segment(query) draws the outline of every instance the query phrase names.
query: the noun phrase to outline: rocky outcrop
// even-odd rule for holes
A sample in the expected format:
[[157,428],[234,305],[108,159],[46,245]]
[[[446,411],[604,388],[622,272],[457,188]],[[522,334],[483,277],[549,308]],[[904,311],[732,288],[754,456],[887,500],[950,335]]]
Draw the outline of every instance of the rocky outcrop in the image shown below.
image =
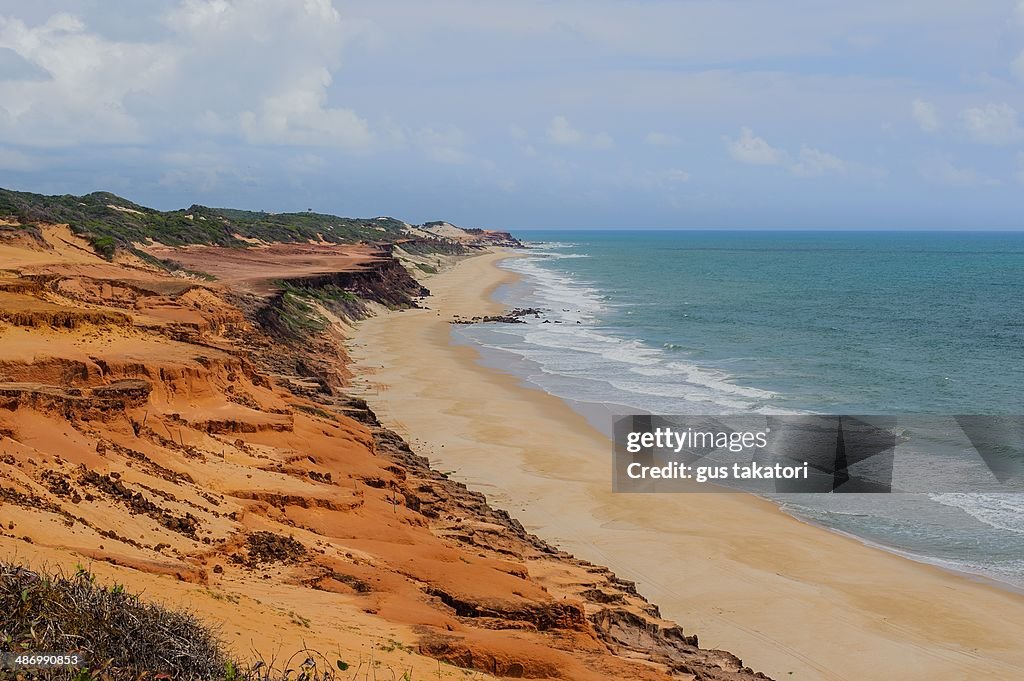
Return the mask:
[[126,326],[130,325],[130,318],[126,315],[115,312],[68,309],[64,310],[35,310],[29,311],[7,310],[0,310],[0,321],[8,323],[14,326],[63,328],[68,329],[74,329],[85,324]]
[[[268,299],[256,304],[255,319],[263,328],[284,339],[295,339],[310,330],[322,330],[308,307],[310,301],[321,303],[345,319],[358,320],[368,315],[367,302],[374,302],[390,308],[415,307],[417,298],[428,295],[429,291],[415,280],[399,262],[382,252],[382,257],[355,270],[290,278],[281,281],[278,291]],[[296,299],[304,306],[296,308]]]
[[515,308],[503,314],[495,315],[474,316],[469,318],[463,318],[456,314],[450,323],[458,325],[468,325],[482,323],[526,323],[523,317],[532,317],[536,319],[540,318],[543,310],[535,308]]
[[127,409],[138,407],[146,403],[153,386],[148,381],[136,379],[126,379],[91,388],[78,388],[32,383],[20,383],[12,382],[0,383],[0,409],[11,411],[22,409],[57,412],[68,418],[103,418],[122,417]]
[[475,245],[481,248],[486,247],[525,248],[521,241],[512,236],[510,232],[469,228],[463,228],[465,232],[475,237]]

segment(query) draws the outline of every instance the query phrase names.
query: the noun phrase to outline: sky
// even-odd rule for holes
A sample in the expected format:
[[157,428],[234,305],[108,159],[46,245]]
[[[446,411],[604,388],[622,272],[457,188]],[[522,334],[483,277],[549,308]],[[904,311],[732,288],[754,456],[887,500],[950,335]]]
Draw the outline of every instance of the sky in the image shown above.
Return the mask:
[[840,3],[815,0],[371,0],[137,0],[125,4],[99,0],[0,0],[0,187],[55,194],[109,190],[145,205],[168,210],[198,204],[273,211],[312,210],[355,216],[390,215],[413,222],[444,218],[462,225],[498,228],[1024,229],[1024,0],[864,0]]

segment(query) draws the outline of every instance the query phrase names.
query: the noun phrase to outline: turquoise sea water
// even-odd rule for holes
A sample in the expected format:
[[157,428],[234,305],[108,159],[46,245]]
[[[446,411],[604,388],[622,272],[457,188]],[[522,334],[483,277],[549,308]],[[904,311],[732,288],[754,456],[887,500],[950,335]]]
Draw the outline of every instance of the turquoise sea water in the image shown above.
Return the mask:
[[[640,410],[669,414],[787,413],[792,412],[887,414],[1024,414],[1024,233],[1015,233],[522,231],[516,235],[530,242],[530,256],[506,261],[503,266],[522,275],[520,282],[498,293],[506,304],[546,308],[551,323],[462,327],[458,336],[504,358],[502,364],[542,389],[580,404],[601,404],[618,413]],[[789,512],[922,560],[1024,586],[1024,494],[937,493],[909,495],[803,495],[777,499]],[[917,461],[923,471],[931,469],[927,458]]]

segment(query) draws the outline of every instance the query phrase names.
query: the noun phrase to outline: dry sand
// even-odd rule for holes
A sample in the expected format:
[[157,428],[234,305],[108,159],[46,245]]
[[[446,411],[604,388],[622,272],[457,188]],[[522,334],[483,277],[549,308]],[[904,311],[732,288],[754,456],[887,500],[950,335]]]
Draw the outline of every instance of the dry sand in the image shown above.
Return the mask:
[[1024,676],[1024,597],[879,550],[787,516],[767,501],[739,494],[615,495],[610,492],[610,442],[555,396],[524,386],[516,377],[483,367],[475,349],[452,344],[449,322],[453,315],[472,316],[497,311],[491,292],[514,276],[494,266],[509,254],[493,253],[469,259],[427,280],[430,309],[387,313],[361,323],[350,346],[367,400],[385,423],[399,431],[440,470],[449,470],[521,520],[532,531],[580,557],[611,567],[623,578],[636,580],[641,591],[706,646],[731,650],[751,666],[781,680],[910,681],[1021,680]]

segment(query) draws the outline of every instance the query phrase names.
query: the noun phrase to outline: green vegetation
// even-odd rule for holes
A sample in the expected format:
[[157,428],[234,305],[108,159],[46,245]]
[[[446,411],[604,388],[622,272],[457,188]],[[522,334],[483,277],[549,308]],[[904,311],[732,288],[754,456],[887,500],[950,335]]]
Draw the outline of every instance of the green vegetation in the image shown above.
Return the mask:
[[276,284],[286,293],[315,300],[328,305],[342,301],[350,303],[356,303],[360,300],[357,295],[339,286],[332,284],[320,285],[308,288],[302,287],[291,281],[280,280]]
[[315,309],[314,304],[318,304],[340,316],[349,319],[360,318],[365,308],[364,302],[354,293],[334,284],[328,284],[306,287],[287,281],[278,281],[277,285],[281,288],[280,304],[277,309],[277,317],[279,324],[296,337],[303,337],[308,331],[321,331],[329,327],[329,321]]
[[308,302],[308,298],[297,292],[286,290],[282,296],[279,311],[279,318],[288,330],[300,337],[310,331],[322,331],[329,326],[328,321],[314,309],[312,305]]
[[116,678],[146,672],[162,672],[181,679],[218,678],[225,666],[225,656],[215,635],[189,614],[142,602],[137,596],[129,594],[120,586],[104,587],[96,584],[92,575],[80,567],[72,577],[41,575],[12,565],[0,564],[0,612],[5,613],[0,623],[0,651],[17,653],[45,651],[59,653],[78,651],[90,669],[84,678],[91,678],[93,671]]
[[10,225],[0,224],[0,235],[7,233],[15,233],[26,234],[38,241],[42,242],[43,238],[42,233],[38,225],[31,223],[27,223],[23,222],[22,224]]
[[102,236],[90,235],[89,240],[93,248],[96,252],[109,260],[112,259],[116,251],[116,241],[112,236],[106,235]]
[[[280,664],[259,662],[250,665],[231,659],[217,635],[192,614],[145,602],[119,585],[99,586],[90,573],[80,566],[72,576],[42,574],[6,563],[0,565],[0,653],[78,653],[84,662],[80,665],[49,670],[43,673],[27,669],[0,669],[0,681],[40,678],[76,681],[103,681],[172,679],[179,681],[328,681],[355,678],[351,675],[339,675],[351,667],[345,660],[329,659],[315,651],[301,650]],[[293,620],[308,628],[310,620],[292,612]]]
[[419,240],[404,242],[399,244],[402,250],[411,255],[421,255],[446,254],[457,255],[465,252],[465,248],[456,242],[439,239],[417,239]]
[[392,652],[397,649],[410,654],[413,650],[408,646],[397,640],[391,638],[385,643],[378,644],[378,647],[385,652]]
[[[118,247],[139,253],[133,246],[151,240],[169,246],[204,244],[243,248],[248,246],[246,239],[256,239],[267,242],[294,242],[321,241],[338,244],[351,243],[394,243],[405,239],[404,223],[393,218],[349,218],[312,212],[288,213],[272,213],[216,208],[194,205],[187,209],[164,212],[142,206],[108,192],[96,192],[82,196],[65,195],[51,196],[0,189],[0,217],[13,218],[25,225],[40,223],[68,224],[72,230],[88,239],[97,253],[110,259]],[[415,249],[433,252],[461,252],[461,246],[437,239],[437,243],[416,244]]]

